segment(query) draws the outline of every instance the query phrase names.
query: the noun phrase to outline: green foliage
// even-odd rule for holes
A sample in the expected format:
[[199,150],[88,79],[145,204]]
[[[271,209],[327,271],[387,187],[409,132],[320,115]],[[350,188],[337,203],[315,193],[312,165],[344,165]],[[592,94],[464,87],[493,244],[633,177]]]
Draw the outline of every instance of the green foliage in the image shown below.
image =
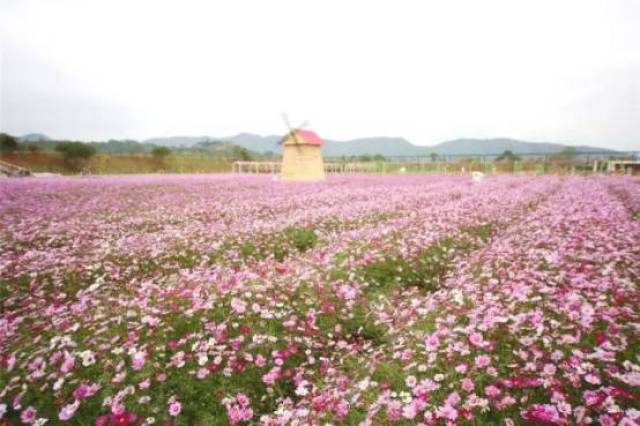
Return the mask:
[[64,164],[68,170],[76,172],[85,169],[83,167],[90,158],[95,155],[96,149],[94,146],[80,142],[63,142],[56,145],[55,150],[63,155]]
[[450,238],[446,238],[431,245],[412,259],[408,259],[402,256],[392,256],[381,259],[364,266],[359,273],[361,278],[375,287],[384,288],[397,285],[402,286],[415,286],[427,291],[435,291],[450,268],[453,260],[453,249],[457,244],[461,244]]
[[579,154],[576,148],[572,147],[567,147],[558,153],[558,156],[563,157],[573,157]]
[[357,161],[364,162],[383,162],[386,160],[384,156],[380,154],[376,154],[374,155],[361,155],[357,157]]
[[166,147],[157,146],[152,149],[151,153],[155,158],[159,159],[163,159],[172,153],[170,149]]
[[279,261],[283,261],[286,258],[296,253],[303,253],[312,248],[318,243],[319,238],[314,229],[305,227],[289,227],[279,232],[255,236],[251,241],[242,241],[238,240],[225,242],[224,244],[209,256],[212,263],[220,261],[230,252],[236,252],[242,260],[250,259],[261,260],[272,257]]
[[58,152],[62,154],[65,159],[69,161],[80,160],[86,160],[92,157],[96,153],[96,149],[94,146],[80,142],[62,142],[57,145],[55,149]]
[[313,247],[317,243],[318,237],[314,229],[310,228],[288,228],[284,233],[285,239],[289,241],[298,251],[302,253]]
[[8,134],[4,133],[0,133],[0,152],[6,153],[13,152],[18,150],[18,142],[16,138]]
[[396,361],[388,361],[377,364],[372,376],[372,379],[380,383],[385,383],[390,385],[394,391],[400,391],[406,388],[404,381],[405,375],[401,364]]
[[382,258],[366,265],[355,273],[374,288],[386,289],[395,286],[414,286],[426,291],[433,291],[437,290],[441,282],[452,267],[455,255],[467,255],[481,244],[485,244],[494,233],[494,224],[489,223],[471,227],[465,227],[460,230],[462,235],[455,237],[445,237],[435,242],[412,258],[408,258],[400,255]]
[[42,149],[39,145],[35,144],[28,144],[27,146],[27,150],[32,154],[34,154],[39,153]]
[[501,155],[496,158],[496,161],[513,162],[521,161],[521,157],[517,155],[515,155],[512,151],[508,150],[505,150]]
[[253,156],[249,150],[243,147],[239,146],[233,145],[231,149],[231,156],[230,154],[231,159],[236,160],[245,161],[249,161],[253,160]]
[[362,304],[356,304],[354,308],[352,316],[345,320],[343,324],[345,333],[352,337],[366,340],[371,342],[376,346],[386,343],[388,339],[386,329],[382,326],[375,324],[374,319],[375,317],[368,315],[369,310],[365,308]]

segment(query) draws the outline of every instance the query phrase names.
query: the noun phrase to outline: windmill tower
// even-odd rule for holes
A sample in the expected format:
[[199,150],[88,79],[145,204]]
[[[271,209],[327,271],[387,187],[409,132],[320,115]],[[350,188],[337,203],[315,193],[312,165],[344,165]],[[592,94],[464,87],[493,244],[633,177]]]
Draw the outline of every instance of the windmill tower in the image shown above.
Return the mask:
[[289,131],[282,140],[283,150],[281,177],[282,181],[304,181],[308,182],[325,180],[325,175],[322,154],[322,149],[323,141],[313,132],[309,130],[301,130],[307,123],[302,124],[296,128],[292,128],[285,114],[282,115]]

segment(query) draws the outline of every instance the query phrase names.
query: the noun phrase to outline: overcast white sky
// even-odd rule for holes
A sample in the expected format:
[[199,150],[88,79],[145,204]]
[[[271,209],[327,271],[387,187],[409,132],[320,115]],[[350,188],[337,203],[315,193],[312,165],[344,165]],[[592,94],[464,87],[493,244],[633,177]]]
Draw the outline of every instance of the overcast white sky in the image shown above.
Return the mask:
[[402,136],[421,146],[459,137],[513,137],[527,140],[587,144],[623,149],[640,149],[640,1],[594,0],[343,1],[263,0],[250,1],[0,0],[1,74],[0,130],[18,135],[38,131],[53,137],[92,140],[180,135],[226,136],[245,131],[263,134],[283,133],[280,113],[286,111],[294,122],[307,120],[322,137],[339,140],[369,136]]

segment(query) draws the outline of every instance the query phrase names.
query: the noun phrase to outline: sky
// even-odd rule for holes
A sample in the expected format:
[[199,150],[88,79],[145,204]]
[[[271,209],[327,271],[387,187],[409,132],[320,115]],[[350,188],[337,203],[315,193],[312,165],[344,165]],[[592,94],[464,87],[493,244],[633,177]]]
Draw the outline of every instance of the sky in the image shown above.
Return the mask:
[[461,137],[510,137],[525,140],[591,145],[626,150],[640,150],[640,0],[534,0],[364,1],[250,0],[217,1],[109,0],[0,0],[0,131],[20,135],[37,131],[52,137],[81,140],[134,139],[181,135],[229,136],[241,132],[281,135],[286,130],[280,114],[286,112],[294,124],[305,121],[324,138],[339,140],[373,136],[401,136],[421,146]]

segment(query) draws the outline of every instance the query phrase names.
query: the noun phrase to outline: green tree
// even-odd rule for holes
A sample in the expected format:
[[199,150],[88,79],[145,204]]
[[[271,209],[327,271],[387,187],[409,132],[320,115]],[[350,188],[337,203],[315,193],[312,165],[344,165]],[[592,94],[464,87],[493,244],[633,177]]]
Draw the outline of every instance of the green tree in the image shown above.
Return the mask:
[[561,151],[557,154],[561,157],[573,157],[579,154],[576,148],[572,147],[566,147]]
[[252,161],[253,157],[250,151],[247,149],[243,147],[237,146],[234,145],[231,150],[231,158],[232,160],[241,161]]
[[31,143],[27,145],[27,149],[31,154],[35,154],[40,152],[41,151],[41,147],[38,145],[34,143]]
[[509,150],[505,150],[501,155],[496,158],[496,161],[514,162],[519,161],[522,159],[518,156],[514,154]]
[[172,153],[170,149],[166,147],[157,146],[152,149],[151,153],[155,158],[159,159],[163,159]]
[[85,161],[91,158],[96,152],[96,148],[89,144],[78,142],[61,142],[56,146],[55,150],[60,153],[63,157],[67,167],[75,171],[80,170]]
[[18,150],[18,142],[16,138],[8,134],[0,133],[0,152],[7,153],[13,152]]

